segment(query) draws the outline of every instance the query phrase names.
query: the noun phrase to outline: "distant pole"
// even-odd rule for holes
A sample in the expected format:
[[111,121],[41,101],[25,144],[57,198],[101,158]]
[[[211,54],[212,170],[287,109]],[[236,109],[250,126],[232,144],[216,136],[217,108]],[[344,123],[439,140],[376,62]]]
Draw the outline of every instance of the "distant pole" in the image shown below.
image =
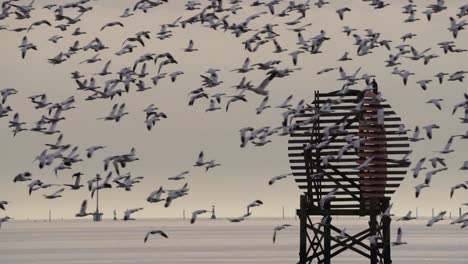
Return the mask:
[[49,222],[51,222],[51,210],[49,210]]
[[449,219],[452,219],[452,212],[450,212],[449,217]]
[[461,217],[462,213],[462,209],[460,207],[459,209],[459,217]]
[[185,214],[185,210],[183,210],[183,220],[185,220],[186,219]]
[[432,208],[432,218],[434,218],[434,208]]
[[99,178],[97,178],[96,189],[97,189],[96,192],[96,214],[100,213],[99,212]]
[[98,222],[102,221],[102,213],[99,212],[99,183],[100,177],[97,177],[96,184],[96,212],[95,212],[93,217],[93,221]]
[[114,217],[114,221],[118,220],[117,219],[117,213],[115,209],[113,213]]
[[284,210],[284,206],[282,206],[282,218],[284,221],[285,217]]
[[418,207],[416,207],[416,218],[418,218]]

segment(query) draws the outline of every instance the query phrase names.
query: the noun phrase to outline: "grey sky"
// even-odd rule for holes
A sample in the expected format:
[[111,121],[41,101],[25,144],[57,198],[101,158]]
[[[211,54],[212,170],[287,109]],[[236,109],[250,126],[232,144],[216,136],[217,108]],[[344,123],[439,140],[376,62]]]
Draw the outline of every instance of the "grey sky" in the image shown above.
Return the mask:
[[[134,1],[102,1],[91,2],[95,10],[85,14],[78,26],[88,34],[70,38],[74,26],[64,33],[48,27],[40,27],[28,33],[28,39],[38,46],[39,51],[29,51],[26,59],[22,61],[18,46],[24,34],[0,30],[2,42],[0,70],[0,88],[13,87],[19,91],[18,95],[9,97],[8,102],[30,126],[44,113],[35,109],[26,97],[45,92],[51,102],[59,102],[75,94],[77,108],[64,113],[67,120],[58,124],[67,143],[80,146],[81,151],[94,144],[107,145],[106,149],[96,153],[95,158],[76,164],[71,171],[62,171],[57,179],[50,168],[39,170],[32,160],[44,149],[44,144],[54,142],[58,136],[45,136],[30,132],[20,133],[14,139],[7,124],[11,117],[0,119],[0,164],[3,174],[0,180],[0,200],[12,201],[6,214],[16,218],[45,218],[49,209],[66,218],[73,217],[83,199],[91,199],[86,190],[66,191],[63,198],[51,201],[43,199],[42,194],[52,193],[52,189],[42,190],[28,197],[26,183],[13,184],[12,179],[16,174],[28,170],[45,182],[71,183],[72,172],[83,171],[85,180],[103,171],[102,159],[110,155],[125,154],[134,146],[140,160],[129,165],[128,169],[133,175],[146,177],[142,184],[137,184],[132,192],[114,189],[101,191],[102,207],[107,218],[115,208],[120,212],[128,208],[146,207],[137,217],[178,217],[183,209],[190,211],[217,205],[220,216],[234,216],[243,214],[246,204],[256,199],[262,199],[266,204],[255,211],[254,216],[268,216],[279,215],[283,204],[290,215],[298,205],[300,191],[292,178],[281,181],[271,187],[267,184],[269,177],[289,172],[287,153],[287,137],[274,137],[274,142],[263,147],[240,148],[239,129],[246,126],[279,126],[281,109],[268,109],[260,116],[255,115],[255,109],[263,98],[254,94],[248,94],[249,103],[233,103],[229,112],[221,111],[205,113],[209,101],[198,101],[194,107],[189,107],[187,93],[201,86],[200,74],[212,67],[221,69],[220,76],[225,83],[209,92],[235,93],[230,86],[237,84],[244,75],[230,71],[241,66],[247,56],[254,63],[277,59],[284,60],[280,68],[294,67],[287,53],[296,49],[297,35],[282,25],[274,29],[281,35],[277,40],[289,51],[278,55],[272,53],[272,44],[268,43],[255,53],[248,53],[241,44],[251,33],[236,38],[230,34],[196,25],[174,29],[174,37],[164,40],[155,39],[155,34],[163,23],[173,22],[179,16],[187,17],[191,14],[182,7],[186,1],[176,1],[126,19],[118,18],[126,6],[133,6]],[[416,161],[423,156],[432,157],[444,146],[450,135],[465,133],[467,127],[459,122],[460,112],[455,116],[451,115],[452,106],[462,100],[464,92],[468,91],[466,83],[445,82],[442,86],[434,80],[425,93],[415,84],[417,80],[429,78],[441,71],[452,73],[459,70],[468,70],[467,53],[443,55],[436,43],[453,39],[448,29],[450,16],[454,16],[460,6],[468,1],[447,1],[449,9],[434,16],[430,24],[420,12],[432,1],[415,1],[419,6],[418,17],[422,19],[414,23],[401,23],[407,16],[401,13],[401,7],[408,1],[391,1],[391,6],[376,11],[361,1],[337,1],[320,9],[313,6],[300,26],[311,21],[312,26],[302,33],[307,38],[316,36],[322,28],[332,40],[325,43],[321,55],[301,54],[298,66],[303,69],[285,78],[274,80],[269,87],[271,104],[278,105],[290,94],[294,94],[294,104],[301,99],[312,100],[314,90],[331,91],[342,86],[336,80],[339,73],[333,72],[319,76],[315,74],[319,69],[341,65],[350,73],[362,65],[362,72],[375,74],[385,97],[409,128],[435,123],[443,127],[433,133],[435,138],[414,144],[412,160]],[[100,71],[107,60],[112,58],[111,71],[117,71],[133,62],[138,56],[148,52],[171,52],[180,63],[166,67],[167,72],[181,70],[185,72],[174,84],[166,78],[151,90],[141,93],[131,92],[113,100],[83,101],[88,94],[76,90],[76,86],[69,73],[77,69],[84,74],[89,75]],[[421,213],[429,214],[430,208],[453,210],[466,201],[466,192],[457,193],[453,199],[448,199],[450,186],[468,179],[466,174],[458,170],[464,160],[468,160],[467,142],[455,141],[456,152],[445,156],[449,170],[436,176],[433,180],[432,187],[424,190],[420,199],[415,201],[413,187],[423,181],[424,174],[414,181],[410,173],[393,197],[395,213],[400,214],[419,206]],[[432,47],[431,52],[441,56],[425,67],[421,61],[404,60],[400,68],[416,72],[404,87],[401,78],[390,73],[392,69],[383,67],[390,52],[383,48],[375,49],[373,54],[357,58],[353,39],[340,32],[345,24],[357,29],[362,36],[366,27],[382,33],[381,39],[392,39],[393,45],[400,44],[400,37],[410,31],[419,35],[408,42],[419,50]],[[110,49],[100,52],[104,62],[88,65],[77,63],[92,56],[94,52],[80,52],[64,64],[53,66],[46,60],[64,51],[76,40],[85,45],[95,37],[99,37]],[[188,169],[189,195],[175,201],[171,207],[166,209],[160,204],[149,204],[144,200],[150,192],[160,186],[175,188],[181,186],[182,182],[170,182],[166,179]],[[144,48],[137,48],[133,53],[118,57],[113,55],[121,46],[124,39],[141,30],[150,30],[152,38]],[[143,109],[153,103],[169,116],[161,122],[150,132],[145,129]],[[39,9],[47,1],[36,1],[33,18],[27,21],[16,21],[11,18],[0,21],[0,25],[7,25],[11,28],[24,26],[41,19],[51,19],[50,11]],[[115,102],[127,104],[130,115],[123,118],[120,123],[97,121],[96,118],[106,116]],[[215,159],[223,165],[207,173],[192,166],[200,150],[204,150],[206,157]],[[297,17],[273,18],[269,15],[253,22],[252,27],[258,28],[267,23],[280,23],[293,20]],[[237,21],[266,7],[252,9],[244,3],[239,18],[231,16],[229,21]],[[352,9],[341,22],[334,11],[345,3]],[[459,48],[468,48],[468,33],[464,30],[455,41]],[[111,28],[99,33],[102,25],[115,20],[123,22],[126,28]],[[264,72],[255,71],[245,75],[256,85],[264,79]],[[443,98],[443,112],[424,102],[433,98]],[[187,54],[182,52],[191,38],[200,52]],[[353,61],[341,63],[336,61],[346,51],[350,52]],[[65,38],[54,44],[46,40],[54,34],[64,34]],[[150,77],[156,75],[157,67],[150,67]]]

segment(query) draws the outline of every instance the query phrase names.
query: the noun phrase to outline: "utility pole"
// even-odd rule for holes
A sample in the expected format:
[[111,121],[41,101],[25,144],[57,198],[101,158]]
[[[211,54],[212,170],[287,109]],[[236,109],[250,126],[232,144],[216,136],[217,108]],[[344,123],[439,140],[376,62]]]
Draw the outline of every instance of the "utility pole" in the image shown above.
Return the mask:
[[284,220],[285,219],[284,206],[282,206],[282,219]]
[[416,220],[418,217],[418,207],[416,207]]
[[459,217],[461,217],[462,213],[462,209],[460,207],[459,209]]
[[49,222],[51,222],[51,210],[49,208]]
[[434,218],[434,208],[432,208],[432,218]]
[[183,210],[183,220],[185,220],[186,219],[185,214],[185,210]]

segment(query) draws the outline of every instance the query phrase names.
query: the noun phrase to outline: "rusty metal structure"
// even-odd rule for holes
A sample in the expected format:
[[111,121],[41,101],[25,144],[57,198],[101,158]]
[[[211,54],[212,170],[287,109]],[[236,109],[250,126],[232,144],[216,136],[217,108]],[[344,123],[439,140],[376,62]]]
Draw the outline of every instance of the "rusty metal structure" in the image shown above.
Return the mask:
[[[315,99],[304,112],[294,118],[295,128],[289,141],[289,159],[295,180],[304,193],[300,198],[300,209],[296,210],[300,221],[300,240],[299,263],[322,263],[329,264],[333,258],[346,250],[351,250],[370,260],[371,264],[383,263],[392,264],[391,257],[390,230],[391,218],[386,212],[390,205],[390,197],[396,190],[403,179],[410,164],[405,155],[410,154],[407,133],[399,131],[401,119],[380,97],[377,91],[346,90],[327,93],[315,92]],[[352,216],[369,217],[369,227],[355,234],[345,234],[344,238],[336,238],[343,232],[332,223],[333,216]]]

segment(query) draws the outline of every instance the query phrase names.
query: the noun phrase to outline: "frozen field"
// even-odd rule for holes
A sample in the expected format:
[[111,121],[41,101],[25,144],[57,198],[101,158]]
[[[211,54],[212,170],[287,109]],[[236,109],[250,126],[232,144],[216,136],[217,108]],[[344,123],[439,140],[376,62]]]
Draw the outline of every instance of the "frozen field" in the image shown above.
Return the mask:
[[[191,226],[188,221],[163,219],[147,219],[130,222],[116,222],[108,220],[101,223],[95,223],[88,221],[61,221],[45,222],[15,221],[3,224],[0,230],[0,264],[43,264],[68,263],[72,264],[85,263],[126,263],[130,264],[145,263],[283,263],[296,263],[298,252],[298,222],[293,219],[286,220],[276,219],[249,219],[241,223],[229,223],[225,218],[213,221],[204,219]],[[403,223],[404,239],[408,245],[393,248],[393,262],[407,264],[438,263],[453,264],[468,263],[468,230],[449,225],[447,221],[436,224],[436,228],[425,228],[423,220]],[[352,252],[337,256],[332,263],[369,263],[364,259]],[[339,219],[339,226],[346,227],[348,232],[352,233],[365,225],[364,221],[347,220]],[[143,239],[149,229],[162,229],[169,235],[169,239],[154,237],[144,244]],[[288,223],[294,225],[289,229],[283,230],[278,235],[276,245],[272,244],[273,226]],[[393,225],[392,240],[395,238],[398,222]]]

